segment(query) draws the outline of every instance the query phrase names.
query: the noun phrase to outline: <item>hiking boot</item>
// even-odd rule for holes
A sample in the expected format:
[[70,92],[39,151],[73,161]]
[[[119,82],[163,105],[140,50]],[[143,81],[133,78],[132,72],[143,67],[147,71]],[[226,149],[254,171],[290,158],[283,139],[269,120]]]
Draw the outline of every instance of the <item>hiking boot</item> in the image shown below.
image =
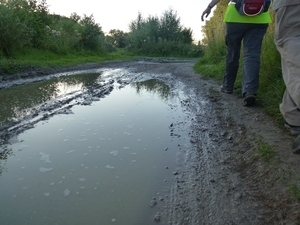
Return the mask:
[[299,135],[300,133],[300,126],[298,126],[290,125],[283,117],[283,122],[285,127],[289,129],[290,129],[291,134],[294,135]]
[[226,90],[222,84],[220,91],[221,89],[221,92],[223,92],[228,94],[232,94],[233,92],[233,90]]
[[295,154],[300,154],[300,135],[294,140],[292,148],[292,152]]
[[253,106],[255,104],[256,100],[255,94],[247,93],[245,93],[244,96],[243,100],[244,106]]

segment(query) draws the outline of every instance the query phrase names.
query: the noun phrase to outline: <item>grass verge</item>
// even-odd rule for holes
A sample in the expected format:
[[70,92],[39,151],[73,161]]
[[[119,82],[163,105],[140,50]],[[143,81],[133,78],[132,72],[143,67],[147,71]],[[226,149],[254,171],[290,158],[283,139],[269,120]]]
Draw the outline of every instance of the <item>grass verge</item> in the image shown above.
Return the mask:
[[0,57],[0,74],[12,74],[24,71],[31,68],[41,68],[45,69],[54,67],[65,66],[70,66],[77,65],[90,62],[101,62],[107,60],[126,60],[133,59],[137,58],[137,57],[122,49],[119,49],[115,52],[103,54],[104,53],[98,53],[87,51],[80,52],[76,53],[71,53],[63,55],[53,53],[46,51],[35,49],[24,49],[21,54],[13,58],[9,59]]

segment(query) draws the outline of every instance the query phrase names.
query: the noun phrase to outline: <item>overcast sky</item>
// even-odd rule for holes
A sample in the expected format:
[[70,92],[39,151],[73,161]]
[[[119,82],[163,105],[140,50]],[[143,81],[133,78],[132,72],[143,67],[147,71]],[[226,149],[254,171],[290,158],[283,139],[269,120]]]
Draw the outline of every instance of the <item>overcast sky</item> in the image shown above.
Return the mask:
[[201,20],[201,14],[211,0],[150,0],[146,1],[140,0],[141,1],[133,0],[107,0],[103,1],[97,0],[47,0],[47,5],[48,3],[50,13],[53,13],[69,17],[74,12],[81,16],[85,13],[89,17],[92,13],[96,22],[101,26],[103,31],[107,33],[112,29],[118,29],[127,32],[129,23],[137,18],[138,12],[142,12],[143,18],[147,18],[149,15],[154,16],[161,17],[163,13],[170,8],[177,12],[178,17],[180,17],[181,23],[184,27],[193,29],[194,39],[197,41],[202,39],[201,34],[201,26],[205,24]]

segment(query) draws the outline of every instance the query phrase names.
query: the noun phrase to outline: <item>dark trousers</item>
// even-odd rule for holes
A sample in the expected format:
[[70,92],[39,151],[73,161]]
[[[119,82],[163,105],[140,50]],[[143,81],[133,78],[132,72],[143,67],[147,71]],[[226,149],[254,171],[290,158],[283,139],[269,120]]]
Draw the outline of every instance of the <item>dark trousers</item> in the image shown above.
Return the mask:
[[223,81],[223,87],[227,90],[233,90],[234,84],[236,79],[237,73],[239,66],[239,62],[241,46],[243,40],[243,56],[242,79],[242,94],[249,93],[255,94],[258,91],[259,83],[260,58],[261,52],[262,41],[268,27],[268,24],[258,24],[236,23],[226,23],[226,37],[225,37],[227,49],[226,70]]

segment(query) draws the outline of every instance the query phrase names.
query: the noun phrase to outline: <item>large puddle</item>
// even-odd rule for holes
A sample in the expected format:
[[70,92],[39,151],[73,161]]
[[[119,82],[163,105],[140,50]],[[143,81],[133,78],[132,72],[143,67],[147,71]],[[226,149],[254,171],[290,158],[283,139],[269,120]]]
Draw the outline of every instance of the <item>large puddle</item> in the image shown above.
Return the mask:
[[[20,134],[14,139],[12,143],[2,148],[0,164],[0,219],[2,225],[37,225],[70,224],[74,225],[115,224],[127,225],[156,224],[153,219],[163,205],[168,196],[168,191],[176,170],[176,159],[184,135],[179,130],[175,131],[172,125],[175,121],[182,120],[183,112],[179,100],[173,97],[167,85],[156,79],[151,79],[140,82],[132,83],[120,89],[116,88],[107,96],[87,106],[79,105],[72,106],[72,114],[59,114],[37,123],[34,128]],[[65,78],[59,78],[20,87],[11,88],[1,91],[1,123],[4,124],[25,113],[26,109],[38,104],[99,85],[101,74],[81,74]]]

